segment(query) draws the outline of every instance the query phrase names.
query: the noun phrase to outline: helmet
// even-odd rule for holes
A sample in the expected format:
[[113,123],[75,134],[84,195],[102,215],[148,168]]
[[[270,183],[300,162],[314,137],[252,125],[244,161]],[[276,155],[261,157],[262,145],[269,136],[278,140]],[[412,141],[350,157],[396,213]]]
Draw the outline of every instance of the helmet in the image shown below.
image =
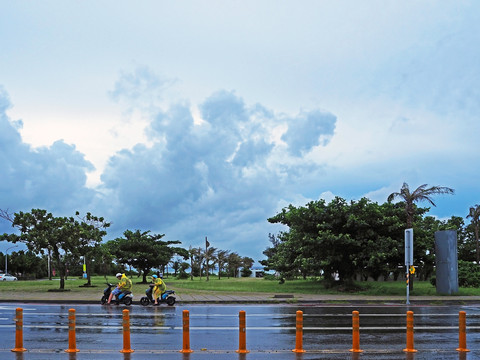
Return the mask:
[[151,277],[156,279],[157,277],[157,275],[153,274],[155,275],[151,275],[153,276]]
[[118,277],[122,277],[122,273],[118,273],[115,275],[118,279]]

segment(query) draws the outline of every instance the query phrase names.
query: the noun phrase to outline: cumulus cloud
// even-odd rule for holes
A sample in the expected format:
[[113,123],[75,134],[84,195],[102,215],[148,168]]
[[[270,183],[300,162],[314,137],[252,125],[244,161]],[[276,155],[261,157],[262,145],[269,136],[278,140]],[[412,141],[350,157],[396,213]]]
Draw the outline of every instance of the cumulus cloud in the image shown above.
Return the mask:
[[[77,151],[74,145],[69,145],[60,140],[47,147],[33,148],[23,142],[20,134],[17,128],[20,122],[13,123],[6,115],[6,111],[10,105],[6,91],[0,91],[0,194],[2,194],[0,201],[1,208],[16,212],[21,210],[28,211],[35,207],[44,208],[59,215],[73,215],[73,211],[87,209],[88,202],[95,196],[95,192],[85,187],[87,171],[93,170],[92,164],[84,159],[84,155]],[[5,222],[1,221],[0,226],[5,227]]]
[[[333,134],[336,118],[332,115],[317,110],[295,116],[287,116],[270,111],[259,104],[247,105],[241,97],[230,91],[219,91],[214,93],[198,106],[200,120],[195,121],[190,105],[186,103],[174,103],[166,110],[160,110],[153,116],[146,130],[151,145],[137,145],[133,149],[120,151],[111,158],[102,176],[102,191],[107,194],[109,206],[105,206],[105,210],[114,220],[113,230],[132,228],[150,229],[180,240],[186,245],[196,243],[206,236],[218,247],[225,249],[237,249],[239,244],[249,248],[249,254],[260,253],[268,244],[267,234],[272,231],[272,226],[267,221],[278,209],[279,200],[284,198],[286,202],[310,188],[301,186],[315,181],[315,165],[306,160],[291,157],[284,144],[275,133],[279,129],[289,129],[285,140],[292,152],[306,151],[314,146],[325,145]],[[301,132],[303,136],[294,136],[295,131]]]
[[309,112],[304,112],[294,118],[289,119],[288,124],[288,131],[281,138],[288,144],[289,150],[294,156],[300,156],[309,151],[314,147],[320,145],[327,145],[334,132],[336,120],[334,115],[317,110]]

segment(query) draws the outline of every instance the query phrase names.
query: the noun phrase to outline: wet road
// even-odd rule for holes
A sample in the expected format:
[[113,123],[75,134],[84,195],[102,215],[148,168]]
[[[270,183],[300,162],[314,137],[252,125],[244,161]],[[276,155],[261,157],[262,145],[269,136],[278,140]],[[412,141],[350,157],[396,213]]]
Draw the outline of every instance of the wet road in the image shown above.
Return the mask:
[[[462,359],[469,360],[480,358],[480,307],[474,306],[358,306],[242,305],[189,305],[170,307],[143,307],[136,305],[129,307],[132,354],[123,354],[119,352],[123,348],[122,311],[127,307],[119,306],[82,305],[12,304],[0,304],[0,359],[30,360],[37,359],[172,359],[176,360],[231,359],[309,360],[318,359],[375,359],[379,360]],[[23,345],[28,351],[23,353],[14,353],[10,351],[15,345],[15,325],[13,320],[17,306],[24,309]],[[460,353],[455,350],[458,346],[458,311],[467,312],[467,343],[468,353]],[[79,353],[67,354],[64,350],[68,348],[68,311],[71,307],[76,310],[76,347]],[[413,310],[415,331],[414,346],[416,353],[409,354],[402,351],[406,346],[406,310]],[[307,352],[299,355],[291,351],[295,346],[296,310],[304,311],[303,348]],[[183,346],[182,331],[182,310],[188,310],[190,317],[190,347],[194,352],[190,354],[179,353]],[[360,311],[360,354],[352,354],[352,310]],[[250,354],[238,354],[234,351],[239,348],[239,313],[242,309],[246,314],[246,347]]]

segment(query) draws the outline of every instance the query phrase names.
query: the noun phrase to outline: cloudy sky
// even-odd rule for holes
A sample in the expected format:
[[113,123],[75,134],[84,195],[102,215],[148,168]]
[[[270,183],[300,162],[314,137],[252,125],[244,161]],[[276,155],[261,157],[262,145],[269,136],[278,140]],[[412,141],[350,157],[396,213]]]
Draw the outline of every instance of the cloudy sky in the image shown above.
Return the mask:
[[[274,0],[144,1],[53,1],[35,2],[0,1],[0,208],[12,212],[42,208],[60,216],[89,211],[113,222],[107,238],[115,238],[128,228],[165,234],[165,240],[180,240],[185,247],[203,245],[207,235],[211,245],[260,260],[268,242],[268,233],[282,229],[266,221],[290,203],[299,206],[320,198],[328,200],[337,195],[352,201],[365,196],[381,204],[406,181],[412,189],[424,183],[455,188],[455,196],[439,196],[429,214],[442,219],[467,215],[469,207],[480,202],[478,154],[480,135],[480,1],[307,1]],[[0,232],[11,231],[9,224],[0,220]]]

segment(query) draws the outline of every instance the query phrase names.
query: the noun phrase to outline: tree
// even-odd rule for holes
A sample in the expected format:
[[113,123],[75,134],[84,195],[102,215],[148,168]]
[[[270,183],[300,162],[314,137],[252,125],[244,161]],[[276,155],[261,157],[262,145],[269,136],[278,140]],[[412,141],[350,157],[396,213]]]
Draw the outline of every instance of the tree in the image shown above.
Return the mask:
[[243,277],[249,277],[252,273],[251,268],[253,265],[255,261],[253,258],[247,257],[243,257],[242,260],[242,268],[241,273]]
[[108,242],[109,248],[111,252],[120,263],[131,266],[138,270],[142,271],[143,277],[142,283],[147,283],[146,279],[149,271],[153,268],[163,269],[170,261],[172,257],[176,254],[188,259],[188,251],[182,248],[176,247],[171,247],[171,245],[182,243],[178,240],[172,241],[164,241],[160,240],[166,235],[162,234],[150,234],[150,231],[141,232],[140,230],[133,231],[127,230],[124,233],[125,238],[118,238]]
[[[421,185],[411,193],[408,184],[404,182],[399,192],[394,192],[388,196],[387,201],[390,202],[394,200],[395,198],[400,197],[403,201],[405,205],[406,221],[406,228],[408,229],[413,227],[413,223],[416,209],[415,204],[417,202],[424,201],[428,201],[431,205],[436,206],[431,197],[432,195],[439,194],[454,194],[454,189],[446,187],[436,186],[426,187],[429,185],[425,184]],[[412,276],[410,282],[410,289],[413,289],[413,282],[414,276]]]
[[209,269],[213,269],[216,262],[216,259],[215,254],[217,250],[215,247],[205,247],[203,259],[204,257],[204,262],[205,266],[204,267],[206,271],[206,281],[209,281]]
[[93,215],[88,211],[85,216],[81,217],[79,212],[77,210],[76,215],[79,220],[79,227],[80,235],[83,245],[79,250],[79,254],[84,257],[84,262],[86,266],[87,282],[84,286],[91,286],[91,274],[93,270],[92,261],[94,255],[98,250],[103,237],[107,234],[106,230],[111,224],[102,217],[98,217]]
[[479,266],[480,264],[480,255],[479,236],[480,214],[480,205],[475,205],[474,207],[470,207],[469,215],[467,215],[467,218],[472,218],[471,223],[473,227],[474,231],[475,240],[476,256],[476,261]]
[[454,189],[446,187],[436,186],[426,187],[429,185],[425,184],[421,185],[411,193],[408,184],[404,182],[399,192],[395,192],[390,194],[387,199],[388,202],[392,202],[395,198],[400,197],[405,204],[406,222],[407,228],[412,228],[415,211],[415,203],[421,201],[428,201],[431,205],[436,206],[431,197],[431,195],[440,194],[454,194]]
[[15,213],[13,217],[4,211],[1,212],[0,217],[9,219],[12,223],[12,227],[19,229],[20,234],[3,234],[0,239],[15,243],[18,242],[24,242],[29,250],[37,254],[51,252],[53,261],[59,271],[60,281],[60,289],[64,290],[65,268],[65,264],[63,260],[68,253],[78,255],[80,250],[91,240],[84,237],[86,228],[82,226],[72,217],[55,217],[50,213],[45,210],[39,209],[33,209],[28,213],[21,212]]
[[225,266],[228,260],[228,258],[230,251],[228,250],[217,250],[216,256],[216,260],[218,268],[218,278],[221,279],[221,275],[225,268]]
[[18,274],[24,278],[41,278],[46,275],[47,269],[46,259],[38,256],[31,251],[19,250],[21,251],[16,252],[12,252],[9,258],[9,268],[10,272]]
[[228,276],[237,277],[238,277],[238,270],[242,265],[242,258],[235,252],[233,252],[228,255],[227,268]]
[[191,279],[192,281],[194,276],[200,276],[200,280],[202,275],[202,271],[201,267],[203,262],[203,254],[202,248],[192,248],[190,247],[189,251],[191,270]]

